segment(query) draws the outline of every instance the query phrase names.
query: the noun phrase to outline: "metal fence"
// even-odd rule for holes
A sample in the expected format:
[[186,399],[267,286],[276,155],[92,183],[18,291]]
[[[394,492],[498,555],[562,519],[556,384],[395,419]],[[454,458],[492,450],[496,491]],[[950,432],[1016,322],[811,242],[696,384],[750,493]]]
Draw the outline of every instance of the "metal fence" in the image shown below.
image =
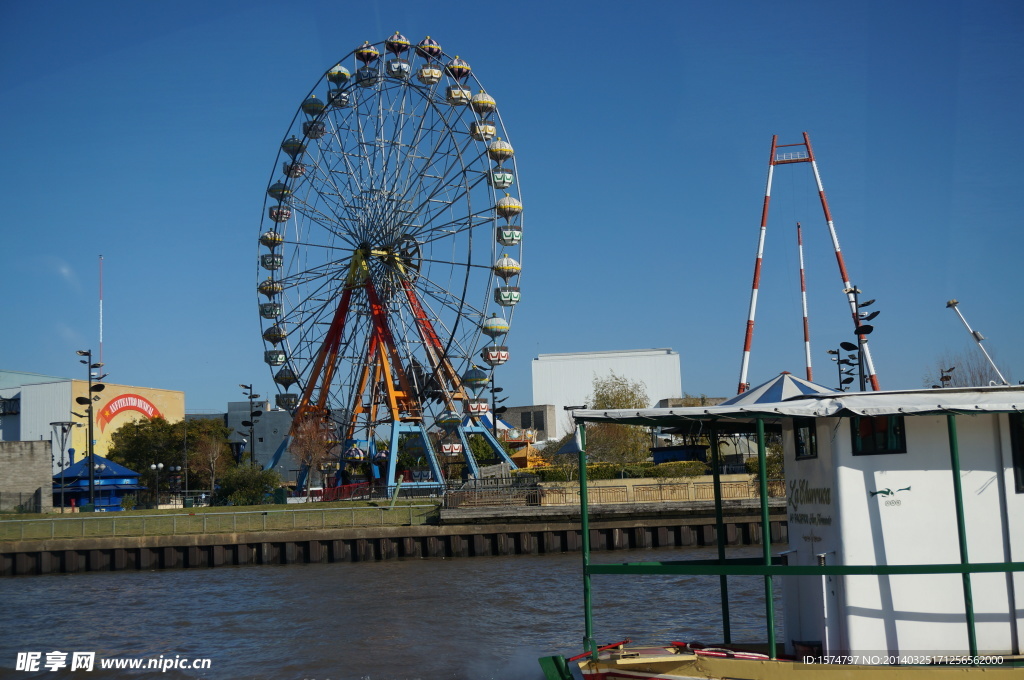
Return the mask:
[[231,533],[244,532],[339,528],[361,526],[394,526],[427,524],[437,507],[433,504],[420,505],[402,505],[391,509],[387,507],[344,507],[235,512],[218,512],[142,515],[126,515],[111,513],[63,518],[0,521],[0,541],[72,538]]
[[[457,508],[491,506],[579,506],[579,487],[560,486],[528,489],[510,487],[475,490],[467,489],[450,492],[444,497],[445,508]],[[611,486],[588,486],[588,503],[593,504],[710,501],[714,501],[714,482],[675,481],[670,483]],[[759,499],[759,486],[755,481],[721,482],[721,492],[723,500]],[[780,479],[768,481],[769,497],[785,497],[785,481]]]

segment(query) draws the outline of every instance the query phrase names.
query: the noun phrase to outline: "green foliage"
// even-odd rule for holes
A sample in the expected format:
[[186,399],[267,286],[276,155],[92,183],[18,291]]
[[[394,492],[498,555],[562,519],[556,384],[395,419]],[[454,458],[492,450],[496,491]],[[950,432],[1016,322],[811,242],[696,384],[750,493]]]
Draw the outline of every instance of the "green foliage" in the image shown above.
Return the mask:
[[122,498],[120,504],[122,510],[127,511],[131,511],[136,507],[137,503],[137,499],[135,495],[127,495]]
[[701,461],[678,461],[652,465],[650,472],[647,476],[659,478],[673,478],[694,477],[711,474],[711,469],[709,465]]
[[273,501],[266,498],[280,483],[280,478],[274,470],[263,470],[246,463],[230,468],[219,480],[220,487],[217,491],[215,498],[216,503],[229,503],[233,505],[257,505]]
[[[628,478],[649,478],[672,479],[701,476],[710,473],[710,466],[700,461],[683,461],[670,463],[656,464],[648,462],[628,465],[600,463],[588,464],[587,475],[589,481]],[[542,482],[553,482],[572,481],[578,477],[574,470],[563,466],[550,466],[552,467],[530,469],[529,472],[537,475]]]
[[[172,465],[181,466],[187,464],[190,470],[190,484],[195,488],[201,483],[209,484],[210,480],[204,478],[203,468],[210,468],[199,464],[203,457],[202,451],[212,445],[214,449],[227,451],[227,439],[233,431],[217,419],[194,419],[168,423],[163,417],[133,421],[122,425],[111,436],[111,446],[108,452],[109,459],[143,475],[144,483],[152,488],[156,485],[156,475],[150,468],[151,464],[162,463],[166,468]],[[166,485],[167,478],[166,474],[159,480],[162,487]],[[210,477],[209,472],[205,472],[205,477]]]
[[545,469],[545,474],[552,476],[544,481],[570,481],[577,478],[579,465],[578,455],[572,454],[557,454],[560,449],[574,439],[576,432],[572,431],[556,441],[550,441],[539,451],[541,459],[550,467]]
[[[650,440],[649,427],[598,423],[587,426],[587,446],[588,460],[592,462],[606,462],[619,465],[622,472],[628,466],[643,462],[649,457]],[[594,377],[593,393],[588,400],[589,408],[599,410],[622,409],[642,409],[650,407],[644,382],[630,380],[611,372],[607,377]]]
[[[768,443],[766,453],[766,466],[767,476],[769,480],[783,479],[785,477],[784,466],[784,458],[782,446],[778,443]],[[752,477],[754,482],[760,482],[759,467],[759,462],[756,457],[747,459],[744,463],[747,471]]]
[[[488,465],[500,463],[502,461],[491,445],[483,435],[479,434],[471,434],[467,438],[472,453],[480,465]],[[506,454],[511,456],[511,451],[509,445],[504,442],[499,442]]]

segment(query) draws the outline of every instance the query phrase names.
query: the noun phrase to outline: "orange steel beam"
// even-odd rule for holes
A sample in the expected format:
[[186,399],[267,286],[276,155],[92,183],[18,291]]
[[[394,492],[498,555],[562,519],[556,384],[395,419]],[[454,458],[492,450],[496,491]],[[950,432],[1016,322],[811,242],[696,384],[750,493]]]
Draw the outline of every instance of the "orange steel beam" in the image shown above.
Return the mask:
[[[408,413],[407,419],[420,419],[422,415],[418,404],[414,398],[410,383],[401,364],[401,356],[398,352],[396,342],[388,324],[384,308],[371,281],[367,279],[365,286],[375,331],[381,337],[382,345],[380,355],[386,366],[386,378],[384,382],[388,394],[389,406],[397,423],[402,410]],[[399,389],[395,391],[392,373],[398,378]],[[387,364],[388,356],[391,364]]]
[[461,379],[448,359],[440,339],[416,296],[410,281],[403,277],[402,284],[422,340],[435,373],[448,380],[451,386],[451,393],[447,395],[449,399],[447,406],[451,409],[455,408],[454,401],[462,401],[466,399],[466,395]]

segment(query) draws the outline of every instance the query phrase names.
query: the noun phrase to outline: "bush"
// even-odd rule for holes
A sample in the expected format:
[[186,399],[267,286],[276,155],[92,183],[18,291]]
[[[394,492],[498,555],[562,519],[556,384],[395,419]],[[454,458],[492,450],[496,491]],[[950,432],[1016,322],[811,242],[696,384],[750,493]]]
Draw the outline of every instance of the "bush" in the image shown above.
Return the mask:
[[[766,455],[766,468],[768,480],[781,479],[785,478],[784,469],[784,456],[781,446],[777,447],[773,445],[769,445]],[[748,474],[752,475],[754,481],[759,481],[759,462],[757,457],[747,459],[744,463]]]
[[711,474],[711,469],[708,464],[698,460],[699,461],[681,461],[658,464],[653,466],[649,475],[650,477],[663,478],[695,477],[704,475]]
[[267,502],[267,496],[281,483],[277,473],[272,470],[262,470],[247,463],[234,466],[220,479],[216,497],[216,503],[228,503],[235,506],[248,505],[258,505]]
[[[670,478],[693,477],[710,474],[710,466],[700,461],[683,461],[662,464],[646,463],[638,463],[625,466],[607,463],[592,463],[587,466],[587,476],[589,481],[628,478]],[[529,470],[538,476],[542,482],[555,482],[574,481],[569,479],[569,471],[560,465],[543,468],[536,468]],[[573,479],[579,478],[573,469]]]
[[127,495],[121,498],[120,506],[122,510],[127,511],[133,510],[137,504],[137,499],[135,495]]

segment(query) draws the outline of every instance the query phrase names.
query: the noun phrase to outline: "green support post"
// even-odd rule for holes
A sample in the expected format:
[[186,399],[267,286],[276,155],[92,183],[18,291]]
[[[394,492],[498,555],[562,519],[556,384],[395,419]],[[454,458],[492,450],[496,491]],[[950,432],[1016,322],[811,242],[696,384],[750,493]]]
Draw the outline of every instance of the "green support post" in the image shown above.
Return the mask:
[[[769,510],[765,434],[763,418],[756,418],[756,425],[758,448],[759,484],[762,521],[762,541],[764,562],[765,566],[771,566],[771,535]],[[773,588],[773,582],[771,574],[765,574],[765,601],[769,655],[772,660],[777,658],[775,631]]]
[[[959,456],[956,418],[954,414],[947,414],[947,423],[950,453],[960,558],[961,565],[969,565],[961,481],[961,470]],[[974,608],[970,572],[963,572],[962,579],[966,618],[968,630],[969,653],[973,657],[978,655]]]
[[591,653],[591,658],[596,660],[598,656],[597,647],[593,637],[593,626],[590,567],[590,549],[586,454],[586,434],[585,425],[581,423],[577,426],[579,435],[580,444],[579,448],[580,488],[581,535],[581,547],[583,567],[583,586],[585,622],[585,635],[583,641],[584,649]]
[[[725,534],[720,477],[720,459],[717,434],[713,427],[708,434],[712,457],[712,471],[715,507],[716,531],[718,557],[721,563],[725,564]],[[729,602],[727,576],[723,573],[720,577],[720,600],[722,612],[723,630],[723,643],[731,643],[731,629],[729,613]]]

